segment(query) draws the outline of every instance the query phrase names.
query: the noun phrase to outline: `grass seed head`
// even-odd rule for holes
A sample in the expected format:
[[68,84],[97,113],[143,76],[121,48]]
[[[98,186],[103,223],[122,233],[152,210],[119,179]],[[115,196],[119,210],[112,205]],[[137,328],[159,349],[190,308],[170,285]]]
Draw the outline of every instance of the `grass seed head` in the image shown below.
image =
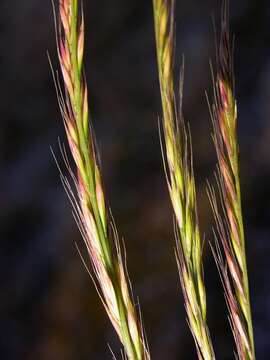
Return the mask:
[[191,152],[189,153],[188,139],[184,123],[182,111],[182,91],[183,82],[181,78],[179,105],[176,101],[174,91],[174,73],[173,69],[174,61],[174,1],[166,0],[153,0],[155,23],[155,27],[158,67],[163,114],[163,129],[166,159],[165,166],[169,192],[176,220],[176,243],[177,249],[176,253],[181,285],[190,328],[195,340],[199,358],[205,360],[213,360],[215,357],[207,325],[206,314],[206,295],[202,272],[202,247],[197,218],[195,184],[192,167]]
[[223,261],[218,261],[220,271],[225,289],[228,306],[238,354],[238,358],[245,360],[255,360],[255,355],[251,313],[249,295],[249,291],[247,267],[245,249],[245,239],[241,203],[240,177],[239,170],[239,150],[236,127],[237,125],[237,107],[234,92],[233,64],[229,30],[229,0],[223,0],[222,22],[217,63],[218,64],[216,78],[214,102],[212,114],[214,129],[214,141],[217,154],[219,169],[219,187],[221,190],[221,197],[222,207],[224,211],[224,219],[218,213],[216,200],[212,197],[213,208],[217,222],[218,232],[224,252],[230,275],[230,279],[226,267]]
[[82,72],[85,40],[85,34],[83,14],[79,9],[79,0],[59,0],[60,24],[58,38],[58,51],[64,86],[64,92],[58,87],[57,94],[71,153],[77,169],[76,174],[71,174],[77,191],[77,197],[71,192],[71,188],[66,179],[62,178],[70,198],[73,202],[76,219],[86,244],[94,274],[95,283],[109,317],[124,347],[127,357],[132,360],[146,360],[150,359],[145,343],[141,324],[138,319],[132,299],[128,276],[123,265],[119,243],[116,232],[113,228],[112,237],[109,231],[111,220],[107,213],[104,193],[100,170],[97,162],[98,158],[93,135],[89,121],[88,96],[87,86]]

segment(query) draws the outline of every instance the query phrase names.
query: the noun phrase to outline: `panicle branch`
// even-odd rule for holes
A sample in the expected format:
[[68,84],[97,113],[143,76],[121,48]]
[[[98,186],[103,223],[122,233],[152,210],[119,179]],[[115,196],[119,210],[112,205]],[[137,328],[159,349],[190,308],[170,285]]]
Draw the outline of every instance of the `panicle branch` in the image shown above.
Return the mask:
[[59,0],[58,54],[64,83],[64,91],[58,86],[58,99],[71,152],[76,165],[77,175],[72,174],[78,196],[72,194],[67,178],[63,178],[64,185],[73,203],[76,219],[88,250],[94,273],[94,280],[108,315],[123,345],[128,358],[134,360],[144,360],[150,358],[145,344],[142,326],[134,306],[125,265],[122,259],[119,241],[113,222],[108,213],[104,193],[93,133],[89,121],[89,114],[87,85],[83,74],[84,36],[85,36],[83,11],[79,9],[79,0]]
[[214,353],[207,324],[206,313],[206,295],[203,275],[202,256],[202,243],[200,235],[197,215],[195,183],[193,173],[191,146],[186,131],[182,111],[183,81],[183,65],[180,83],[180,97],[178,108],[175,98],[173,73],[174,63],[174,0],[153,0],[158,66],[163,113],[163,127],[166,155],[165,167],[169,192],[176,220],[175,232],[177,249],[176,254],[180,277],[188,319],[189,325],[195,341],[199,358],[205,360],[215,359]]
[[[210,195],[218,229],[218,238],[220,238],[225,255],[226,263],[224,263],[220,254],[219,254],[217,263],[221,271],[228,306],[239,359],[244,360],[255,360],[255,354],[249,293],[248,276],[245,249],[245,240],[241,204],[240,178],[239,171],[239,151],[237,135],[237,107],[234,92],[234,81],[233,72],[232,49],[229,32],[229,1],[224,0],[222,11],[222,22],[217,64],[218,68],[214,88],[214,103],[212,109],[212,116],[214,131],[214,141],[217,153],[219,173],[218,180],[221,196],[223,211],[222,216],[219,212],[216,199],[212,190]],[[231,277],[231,281],[228,277],[228,270]]]

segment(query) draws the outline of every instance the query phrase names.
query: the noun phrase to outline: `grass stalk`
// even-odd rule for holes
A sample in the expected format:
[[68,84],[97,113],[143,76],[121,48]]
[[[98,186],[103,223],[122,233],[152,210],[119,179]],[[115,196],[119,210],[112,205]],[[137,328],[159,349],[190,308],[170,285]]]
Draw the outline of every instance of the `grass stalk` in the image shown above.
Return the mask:
[[191,146],[189,152],[189,138],[186,133],[182,110],[183,82],[183,70],[182,73],[180,87],[180,98],[178,106],[175,99],[174,74],[174,41],[175,37],[174,30],[174,0],[153,0],[156,41],[158,67],[163,113],[163,129],[165,145],[164,157],[169,192],[176,220],[175,230],[176,234],[176,255],[189,325],[194,338],[199,359],[210,360],[215,358],[214,352],[207,324],[206,307],[206,294],[203,275],[202,254],[202,242],[199,229],[196,205],[196,198],[195,183],[193,173]]
[[[232,55],[232,46],[230,42],[229,19],[229,1],[223,1],[222,16],[222,22],[219,48],[217,52],[217,72],[214,87],[214,103],[211,111],[214,128],[214,141],[217,154],[219,174],[218,180],[223,210],[223,214],[219,214],[218,205],[213,190],[210,190],[210,195],[217,223],[218,237],[221,241],[222,246],[225,254],[226,264],[223,259],[219,249],[215,254],[221,273],[231,320],[232,328],[234,335],[239,359],[244,360],[255,360],[255,354],[251,310],[249,294],[249,288],[245,244],[241,197],[239,163],[239,148],[237,134],[237,106],[234,91],[233,60]],[[228,270],[231,277],[232,282],[228,277]]]
[[110,319],[123,345],[127,357],[132,360],[144,360],[150,358],[144,339],[142,326],[135,308],[125,264],[122,259],[121,251],[116,229],[108,211],[106,203],[93,133],[89,119],[88,97],[87,86],[83,72],[84,40],[85,33],[83,13],[78,0],[59,0],[58,52],[64,85],[64,92],[57,83],[58,100],[72,156],[75,162],[76,174],[73,174],[69,166],[71,176],[75,183],[76,194],[73,194],[67,178],[61,175],[64,185],[73,204],[75,217],[85,242],[90,258],[94,274],[93,278],[100,297]]

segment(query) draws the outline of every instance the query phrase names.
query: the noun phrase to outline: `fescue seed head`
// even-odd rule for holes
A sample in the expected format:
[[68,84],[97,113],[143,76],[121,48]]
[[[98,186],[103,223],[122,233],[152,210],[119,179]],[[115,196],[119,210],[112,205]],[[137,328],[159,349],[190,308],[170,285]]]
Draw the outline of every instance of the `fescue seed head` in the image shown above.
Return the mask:
[[[214,129],[214,141],[217,154],[219,169],[219,187],[221,190],[221,198],[224,215],[224,220],[218,212],[218,208],[215,197],[212,197],[213,208],[217,222],[218,232],[224,252],[227,265],[220,259],[217,261],[220,271],[225,289],[228,306],[239,359],[244,360],[254,360],[255,356],[251,314],[249,296],[249,291],[245,247],[245,243],[241,204],[238,143],[236,130],[237,122],[237,108],[234,93],[234,83],[230,39],[229,32],[228,9],[228,0],[223,0],[222,21],[219,50],[217,62],[218,64],[215,87],[215,99],[212,114]],[[228,266],[230,278],[227,271]],[[217,252],[221,252],[218,248]]]
[[[118,335],[124,346],[128,358],[132,360],[146,360],[150,358],[144,342],[142,328],[137,316],[131,297],[128,278],[123,265],[118,240],[114,229],[112,238],[109,233],[110,219],[107,213],[104,193],[100,171],[97,161],[97,154],[89,120],[88,97],[87,85],[82,75],[85,39],[84,21],[82,12],[78,11],[79,0],[59,0],[59,8],[61,28],[59,31],[58,48],[59,59],[64,83],[64,91],[58,89],[58,98],[71,153],[77,168],[76,174],[71,175],[74,181],[77,192],[77,197],[71,192],[71,188],[65,177],[63,182],[73,204],[76,219],[84,239],[91,260],[96,286],[109,317]],[[68,172],[72,173],[70,167]]]
[[174,59],[173,55],[174,49],[174,0],[153,0],[159,77],[163,112],[163,126],[166,154],[166,171],[168,187],[176,221],[177,250],[176,254],[181,282],[189,324],[195,340],[199,358],[205,360],[213,360],[215,357],[206,323],[206,298],[202,272],[202,249],[197,219],[195,185],[193,174],[191,156],[188,152],[189,147],[182,112],[182,102],[183,82],[181,78],[179,105],[176,101],[174,91],[174,75],[173,71]]

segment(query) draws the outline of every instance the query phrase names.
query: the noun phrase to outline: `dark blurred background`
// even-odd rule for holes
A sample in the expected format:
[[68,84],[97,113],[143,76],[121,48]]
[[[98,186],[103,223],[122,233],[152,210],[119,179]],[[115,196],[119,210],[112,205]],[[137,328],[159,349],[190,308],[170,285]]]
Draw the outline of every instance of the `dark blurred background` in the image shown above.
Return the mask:
[[[57,67],[54,27],[50,0],[1,0],[0,5],[0,209],[1,244],[0,267],[1,290],[0,299],[0,358],[4,360],[23,359],[111,359],[109,345],[119,358],[120,345],[101,305],[91,281],[80,260],[74,242],[80,242],[80,236],[71,214],[71,208],[60,182],[58,172],[50,151],[51,145],[59,159],[58,138],[65,139],[46,51],[50,53],[53,64]],[[91,110],[101,155],[104,178],[108,197],[120,233],[125,239],[128,257],[128,267],[134,287],[134,292],[139,298],[153,359],[196,359],[193,342],[186,321],[173,250],[174,243],[172,217],[160,153],[157,118],[161,111],[156,64],[151,0],[86,1],[85,6],[87,36],[85,65],[89,88]],[[239,138],[241,149],[241,175],[251,293],[257,354],[258,359],[267,359],[270,351],[270,289],[269,274],[270,240],[269,236],[270,162],[269,144],[270,138],[270,6],[268,0],[239,0],[231,2],[231,25],[236,37],[235,59],[236,90],[239,109]],[[210,136],[211,126],[204,90],[211,92],[209,60],[214,57],[214,36],[211,16],[215,13],[218,25],[220,0],[178,0],[176,13],[177,27],[177,65],[184,52],[186,61],[184,107],[186,119],[190,122],[193,141],[200,221],[202,230],[208,240],[212,240],[211,228],[213,221],[205,190],[207,179],[212,180],[216,161],[214,148]],[[205,251],[205,278],[207,287],[209,323],[218,359],[233,359],[233,346],[221,286],[207,241]]]

